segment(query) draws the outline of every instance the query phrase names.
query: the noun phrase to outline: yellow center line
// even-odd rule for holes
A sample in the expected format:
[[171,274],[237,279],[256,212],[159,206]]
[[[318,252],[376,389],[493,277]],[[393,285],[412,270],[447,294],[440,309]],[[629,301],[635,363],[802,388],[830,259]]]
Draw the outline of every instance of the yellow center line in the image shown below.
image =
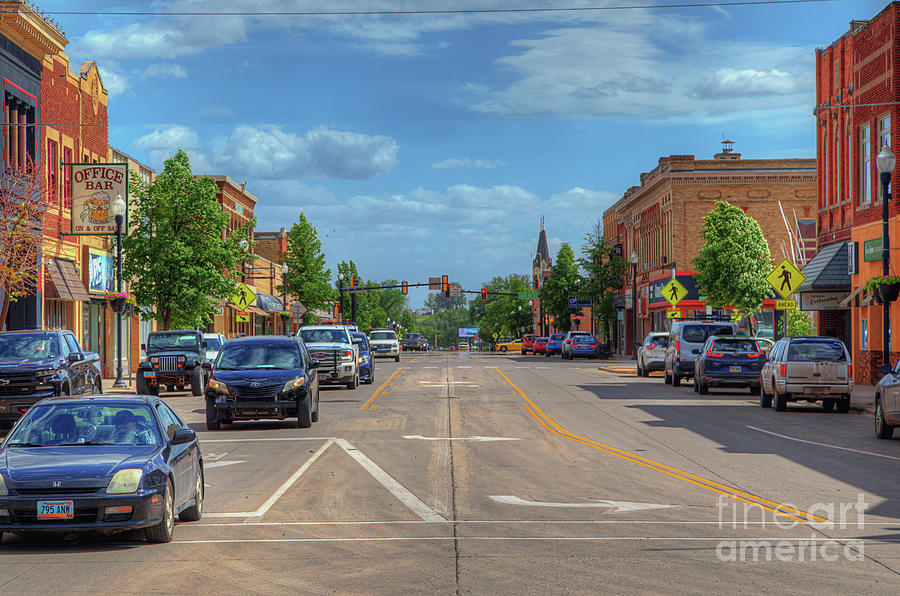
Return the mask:
[[549,431],[563,437],[665,474],[703,488],[761,508],[800,523],[827,522],[827,519],[805,512],[789,505],[778,503],[750,493],[745,492],[687,472],[584,437],[579,436],[564,429],[542,410],[500,370],[495,368],[497,374],[506,380],[526,402],[525,407],[536,420]]
[[370,398],[361,408],[361,410],[366,410],[369,406],[381,393],[391,382],[395,376],[399,374],[403,369],[401,368],[394,372],[373,394]]

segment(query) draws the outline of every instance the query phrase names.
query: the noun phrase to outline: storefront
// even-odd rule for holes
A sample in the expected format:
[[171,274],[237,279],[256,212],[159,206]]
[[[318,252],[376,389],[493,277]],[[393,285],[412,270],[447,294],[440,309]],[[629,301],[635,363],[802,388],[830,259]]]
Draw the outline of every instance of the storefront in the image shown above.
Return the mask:
[[51,258],[46,261],[44,284],[44,328],[49,329],[65,329],[75,331],[77,327],[77,318],[82,310],[79,304],[90,301],[90,296],[78,273],[77,266],[73,261]]

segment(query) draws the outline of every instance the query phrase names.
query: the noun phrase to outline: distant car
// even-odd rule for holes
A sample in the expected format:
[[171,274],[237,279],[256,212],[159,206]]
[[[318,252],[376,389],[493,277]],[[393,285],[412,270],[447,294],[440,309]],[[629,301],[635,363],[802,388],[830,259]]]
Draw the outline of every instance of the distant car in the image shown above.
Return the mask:
[[361,332],[354,332],[350,334],[354,340],[359,339],[360,343],[357,345],[358,349],[358,361],[360,381],[366,384],[373,384],[375,376],[374,353],[365,334]]
[[548,357],[558,353],[561,354],[562,350],[562,343],[565,338],[565,334],[551,334],[548,339],[546,346],[545,355]]
[[397,363],[400,361],[400,353],[401,349],[399,340],[395,332],[389,329],[377,329],[371,331],[368,337],[370,345],[376,358],[383,357],[393,357]]
[[647,377],[651,371],[662,371],[665,367],[665,354],[668,341],[668,332],[651,332],[645,338],[643,342],[638,349],[637,356],[637,376]]
[[510,351],[523,350],[523,343],[524,343],[522,339],[517,339],[504,343],[499,343],[496,347],[497,351],[504,353]]
[[590,333],[586,331],[568,331],[563,340],[561,350],[561,354],[563,359],[569,359],[570,357],[569,348],[575,336],[591,337]]
[[80,532],[109,534],[125,530],[143,529],[147,542],[166,543],[173,539],[176,514],[183,521],[197,521],[202,517],[205,487],[202,456],[196,434],[166,403],[156,397],[135,395],[50,398],[40,401],[24,415],[0,446],[0,541],[3,533],[42,533],[64,535]]
[[458,349],[461,351],[467,351],[469,350],[469,346],[468,342],[463,341],[458,343]]
[[767,357],[771,349],[775,343],[772,339],[760,337],[756,337],[755,339],[760,348],[766,357]]
[[875,434],[878,439],[891,439],[895,428],[900,425],[900,361],[891,369],[888,364],[882,367],[884,375],[877,384],[875,390]]
[[207,333],[203,335],[203,339],[206,343],[206,356],[210,363],[214,363],[223,344],[227,341],[225,336],[220,333]]
[[774,405],[776,411],[785,411],[788,401],[821,401],[824,410],[831,411],[837,406],[837,412],[849,413],[853,382],[851,358],[847,348],[841,340],[829,337],[787,337],[776,342],[762,368],[760,391],[760,405],[764,408]]
[[406,333],[402,339],[402,346],[404,351],[426,351],[425,338],[419,333],[412,332],[410,333]]
[[345,326],[339,325],[302,326],[298,333],[311,355],[319,364],[317,371],[317,376],[321,385],[343,385],[352,390],[357,388],[359,384],[359,373],[357,361],[358,351],[357,345],[351,337],[350,332]]
[[533,343],[532,350],[535,355],[540,354],[546,354],[547,347],[548,337],[536,337]]
[[533,334],[527,334],[523,336],[522,342],[521,353],[524,355],[533,350],[534,339],[538,336]]
[[589,335],[577,335],[571,338],[571,342],[568,347],[568,359],[573,359],[578,357],[599,358],[599,343],[597,339]]
[[754,337],[718,337],[714,336],[709,338],[695,361],[694,391],[700,394],[707,394],[710,387],[749,388],[750,393],[754,395],[760,390],[760,374],[766,359]]

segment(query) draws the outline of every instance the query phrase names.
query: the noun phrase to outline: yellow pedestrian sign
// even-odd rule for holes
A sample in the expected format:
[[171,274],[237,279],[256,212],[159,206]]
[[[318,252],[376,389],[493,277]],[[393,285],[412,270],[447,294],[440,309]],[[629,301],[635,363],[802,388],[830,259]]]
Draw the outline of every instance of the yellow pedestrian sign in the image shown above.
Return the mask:
[[674,308],[677,304],[687,296],[688,290],[674,278],[666,284],[662,290],[663,298],[667,300]]
[[681,318],[681,311],[679,310],[674,310],[670,311],[666,311],[666,318],[669,319],[677,319]]
[[795,300],[788,299],[786,300],[776,300],[775,305],[775,310],[794,310],[797,308],[797,304]]
[[238,312],[235,316],[236,323],[250,323],[250,312]]
[[806,279],[804,275],[787,259],[783,259],[765,279],[781,297],[786,299],[795,292]]
[[245,284],[241,283],[238,287],[237,292],[231,297],[231,301],[243,311],[256,302],[256,293]]

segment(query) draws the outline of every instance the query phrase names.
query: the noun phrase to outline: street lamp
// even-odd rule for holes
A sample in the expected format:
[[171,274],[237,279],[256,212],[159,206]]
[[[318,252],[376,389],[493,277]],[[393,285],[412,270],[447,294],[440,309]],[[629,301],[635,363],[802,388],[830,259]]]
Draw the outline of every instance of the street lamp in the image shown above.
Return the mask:
[[[116,225],[117,259],[117,293],[123,294],[122,266],[122,229],[127,206],[125,201],[119,193],[111,203],[110,208],[110,212],[114,217]],[[126,387],[123,377],[122,334],[122,313],[120,310],[116,315],[116,348],[118,357],[117,362],[116,380],[112,386],[116,388],[122,388]]]
[[[281,264],[282,282],[283,306],[285,310],[290,310],[287,305],[286,298],[286,276],[288,272],[288,268],[287,264]],[[284,329],[285,335],[290,335],[289,331],[290,327],[290,323],[289,322],[285,322],[283,317]],[[288,321],[291,319],[288,317]]]
[[343,280],[344,278],[342,274],[338,274],[339,286],[339,322],[343,323],[344,314],[343,307]]
[[[633,251],[630,256],[630,260],[632,267],[632,311],[633,333],[633,345],[638,341],[637,316],[636,276],[639,257],[637,252]],[[636,350],[632,346],[633,354],[633,359],[636,360],[637,356]]]
[[[879,173],[882,191],[882,273],[886,278],[889,274],[890,248],[888,223],[889,217],[890,187],[892,175],[897,160],[886,143],[882,148],[876,159],[877,169]],[[882,320],[883,366],[890,366],[890,304],[887,300],[882,302]]]

